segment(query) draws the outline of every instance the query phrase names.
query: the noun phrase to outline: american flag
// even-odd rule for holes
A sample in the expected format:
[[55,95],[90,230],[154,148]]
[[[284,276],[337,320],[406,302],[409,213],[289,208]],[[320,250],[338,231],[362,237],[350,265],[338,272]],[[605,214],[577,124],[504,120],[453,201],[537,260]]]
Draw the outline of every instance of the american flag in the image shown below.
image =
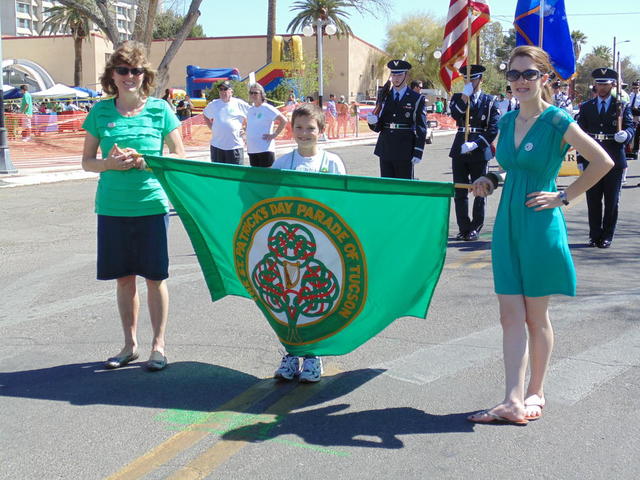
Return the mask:
[[457,69],[466,64],[468,55],[467,48],[469,22],[468,17],[470,7],[472,11],[471,34],[476,36],[481,28],[490,21],[489,6],[487,0],[450,0],[450,5],[444,35],[440,61],[440,77],[447,91],[451,91],[452,82],[461,77]]

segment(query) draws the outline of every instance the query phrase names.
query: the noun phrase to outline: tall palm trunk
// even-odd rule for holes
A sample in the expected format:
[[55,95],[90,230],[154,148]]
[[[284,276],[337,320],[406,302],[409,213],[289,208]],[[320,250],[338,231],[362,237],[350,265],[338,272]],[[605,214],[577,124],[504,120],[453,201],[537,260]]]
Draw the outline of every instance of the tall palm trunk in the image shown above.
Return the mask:
[[266,63],[271,63],[273,58],[272,45],[276,30],[276,6],[277,0],[268,0],[268,14],[267,37]]
[[74,64],[74,86],[81,86],[82,82],[83,73],[82,52],[82,47],[83,37],[79,36],[73,36],[74,48],[74,53],[75,57]]

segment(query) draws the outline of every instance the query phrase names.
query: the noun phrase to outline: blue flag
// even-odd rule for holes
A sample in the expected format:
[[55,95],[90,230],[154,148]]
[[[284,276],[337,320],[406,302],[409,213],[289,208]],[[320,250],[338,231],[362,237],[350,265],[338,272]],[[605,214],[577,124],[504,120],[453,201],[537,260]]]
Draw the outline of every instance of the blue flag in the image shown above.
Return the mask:
[[575,76],[575,58],[572,41],[566,15],[564,0],[518,0],[515,16],[514,25],[516,32],[516,45],[530,45],[539,46],[540,14],[540,4],[543,3],[544,12],[543,33],[543,42],[542,47],[550,56],[552,65],[559,77],[565,81]]

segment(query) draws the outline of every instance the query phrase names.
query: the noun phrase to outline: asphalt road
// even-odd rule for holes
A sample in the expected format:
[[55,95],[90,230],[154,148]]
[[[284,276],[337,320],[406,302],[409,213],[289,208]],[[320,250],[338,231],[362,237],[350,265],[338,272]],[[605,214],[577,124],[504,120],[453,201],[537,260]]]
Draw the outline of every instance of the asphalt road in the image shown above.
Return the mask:
[[[104,371],[101,362],[121,349],[121,335],[112,282],[95,281],[95,217],[93,213],[94,179],[0,189],[0,291],[3,295],[0,329],[0,479],[290,479],[636,479],[640,470],[640,420],[637,414],[640,391],[640,278],[638,272],[640,245],[640,164],[633,161],[622,197],[617,234],[609,250],[588,248],[585,199],[573,201],[566,213],[579,282],[577,298],[554,297],[551,312],[557,340],[546,387],[547,403],[543,418],[524,427],[473,425],[464,420],[469,413],[495,405],[504,395],[500,331],[490,265],[490,238],[498,197],[490,199],[486,225],[479,242],[450,241],[446,264],[426,319],[402,318],[352,354],[325,359],[325,378],[316,385],[277,384],[270,378],[280,359],[280,349],[270,328],[250,300],[229,297],[212,304],[188,239],[177,216],[170,228],[171,300],[167,354],[171,365],[161,373],[147,373],[140,362],[116,371]],[[452,137],[438,137],[415,172],[423,180],[451,180],[447,151]],[[351,174],[378,175],[372,144],[337,149]],[[140,321],[141,361],[148,355],[151,328],[143,306]],[[457,232],[452,211],[450,232]],[[560,178],[565,186],[573,179]]]

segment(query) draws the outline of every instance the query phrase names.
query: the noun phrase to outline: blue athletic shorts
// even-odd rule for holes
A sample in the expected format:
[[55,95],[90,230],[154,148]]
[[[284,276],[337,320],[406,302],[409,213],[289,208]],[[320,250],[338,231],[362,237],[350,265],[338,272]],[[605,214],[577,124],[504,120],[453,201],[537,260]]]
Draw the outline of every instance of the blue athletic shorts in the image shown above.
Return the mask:
[[132,275],[138,275],[150,280],[160,281],[168,278],[168,248],[167,235],[169,218],[168,214],[134,217],[121,217],[98,215],[97,238],[97,280],[110,280]]

